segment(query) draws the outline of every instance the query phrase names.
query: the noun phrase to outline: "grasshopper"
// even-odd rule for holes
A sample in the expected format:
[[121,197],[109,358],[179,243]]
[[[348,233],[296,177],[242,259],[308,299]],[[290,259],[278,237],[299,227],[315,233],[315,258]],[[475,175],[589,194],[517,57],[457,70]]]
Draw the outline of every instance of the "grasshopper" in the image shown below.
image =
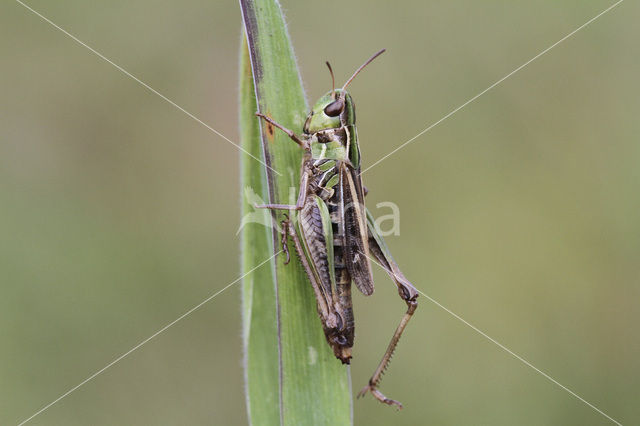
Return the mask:
[[378,387],[404,329],[417,307],[418,291],[403,275],[378,232],[372,216],[363,203],[367,192],[360,177],[361,164],[359,143],[355,123],[355,105],[346,89],[358,73],[386,49],[375,54],[356,70],[340,90],[335,88],[335,80],[331,66],[327,63],[333,82],[332,90],[318,100],[307,117],[302,135],[298,135],[259,112],[255,115],[284,132],[304,150],[298,198],[295,205],[279,204],[262,204],[255,207],[276,210],[289,210],[291,215],[282,221],[282,244],[287,264],[290,259],[287,243],[290,236],[315,293],[317,308],[326,338],[335,355],[344,364],[350,363],[354,341],[354,320],[352,307],[351,282],[365,295],[371,295],[374,290],[370,259],[375,259],[386,271],[397,287],[399,295],[407,305],[407,310],[400,322],[377,368],[367,384],[359,393],[359,397],[370,391],[375,398],[384,403],[402,408],[402,404],[385,396]]

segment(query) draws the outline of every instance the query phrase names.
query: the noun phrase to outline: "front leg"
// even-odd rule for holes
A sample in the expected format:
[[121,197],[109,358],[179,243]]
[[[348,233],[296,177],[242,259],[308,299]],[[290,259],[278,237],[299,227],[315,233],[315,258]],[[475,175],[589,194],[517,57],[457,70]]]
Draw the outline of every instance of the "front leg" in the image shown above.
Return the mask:
[[306,150],[310,149],[309,148],[309,142],[297,136],[294,132],[287,128],[281,125],[269,117],[263,114],[258,112],[255,116],[262,118],[270,124],[278,128],[284,132],[295,142],[301,147]]
[[268,204],[254,205],[255,208],[264,208],[274,210],[293,210],[298,211],[302,209],[305,203],[307,198],[309,177],[307,173],[304,173],[301,178],[300,185],[300,193],[297,201],[295,205],[281,204]]

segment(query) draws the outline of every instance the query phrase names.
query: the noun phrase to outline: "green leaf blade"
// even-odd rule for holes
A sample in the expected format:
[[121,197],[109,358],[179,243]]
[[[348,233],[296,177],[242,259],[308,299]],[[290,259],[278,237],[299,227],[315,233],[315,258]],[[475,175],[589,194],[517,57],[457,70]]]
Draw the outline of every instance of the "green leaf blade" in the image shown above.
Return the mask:
[[[282,425],[351,425],[351,393],[348,369],[335,358],[325,339],[318,316],[313,290],[293,251],[290,265],[283,265],[284,256],[280,255],[274,263],[275,282],[254,282],[251,288],[245,287],[245,299],[251,290],[252,305],[245,304],[245,320],[255,318],[259,294],[264,291],[263,297],[272,297],[261,286],[275,288],[276,325],[274,333],[273,324],[263,330],[270,335],[260,337],[265,341],[272,339],[278,345],[280,420]],[[299,133],[308,109],[293,52],[278,2],[272,0],[240,1],[248,44],[258,109],[278,122]],[[266,169],[256,161],[249,158],[243,162],[244,172],[252,176],[251,182],[258,182],[258,173],[261,179],[264,199],[274,203],[290,203],[297,198],[302,151],[281,131],[260,126],[256,118],[249,124],[249,114],[245,111],[242,118],[243,126],[259,126],[260,136],[252,135],[252,150],[243,145],[252,154],[260,146],[260,157],[274,170]],[[273,415],[266,416],[255,399],[259,393],[253,389],[264,384],[264,393],[273,392],[273,374],[266,377],[253,370],[262,364],[251,362],[258,339],[254,336],[257,325],[252,320],[249,335],[245,341],[249,414],[253,424],[273,424]],[[244,250],[264,250],[265,236],[263,232],[243,235]],[[280,249],[280,235],[268,229],[269,251],[261,254],[263,260]],[[260,238],[261,244],[252,248],[250,238]],[[263,305],[264,309],[272,316],[272,309]],[[248,96],[244,89],[241,96]],[[273,364],[265,362],[262,367]]]
[[[274,272],[272,263],[257,267],[273,254],[271,231],[259,223],[248,221],[242,228],[242,268],[244,275],[256,267],[259,268],[244,277],[242,289],[243,313],[243,341],[245,376],[245,390],[248,414],[250,422],[255,418],[255,424],[280,426],[279,393],[279,355],[278,342],[272,337],[277,335],[276,291],[273,280]],[[255,119],[256,103],[248,49],[245,40],[242,44],[240,66],[240,108],[241,146],[252,155],[259,158],[263,155],[260,143],[260,129]],[[241,157],[242,207],[243,218],[254,212],[245,193],[248,189],[265,200],[269,195],[264,173],[255,159],[244,153]]]

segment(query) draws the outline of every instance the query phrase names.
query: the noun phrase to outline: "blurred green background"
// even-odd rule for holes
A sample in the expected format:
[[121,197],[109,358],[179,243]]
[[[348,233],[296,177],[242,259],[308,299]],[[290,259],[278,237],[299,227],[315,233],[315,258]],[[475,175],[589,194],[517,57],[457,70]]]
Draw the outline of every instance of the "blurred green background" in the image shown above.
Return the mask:
[[[365,174],[369,205],[377,215],[376,202],[393,201],[401,208],[401,236],[386,239],[404,272],[420,289],[624,424],[639,424],[640,323],[640,184],[639,5],[628,0]],[[15,2],[5,1],[0,16],[0,424],[18,423],[239,276],[239,153],[235,148]],[[282,2],[310,101],[331,87],[324,61],[330,59],[340,83],[369,55],[383,46],[389,50],[350,86],[358,107],[358,128],[366,167],[611,5],[608,1],[293,2]],[[355,424],[512,425],[602,425],[612,423],[423,297],[381,388],[406,406],[401,413],[368,399],[354,402]],[[233,287],[34,419],[33,425],[208,424],[246,424],[243,388],[239,286]],[[233,140],[237,140],[237,70],[241,20],[237,1],[168,1],[52,2],[32,0],[29,5]],[[358,333],[351,373],[355,392],[367,381],[404,309],[387,277],[377,271],[377,293],[370,298],[354,297]]]

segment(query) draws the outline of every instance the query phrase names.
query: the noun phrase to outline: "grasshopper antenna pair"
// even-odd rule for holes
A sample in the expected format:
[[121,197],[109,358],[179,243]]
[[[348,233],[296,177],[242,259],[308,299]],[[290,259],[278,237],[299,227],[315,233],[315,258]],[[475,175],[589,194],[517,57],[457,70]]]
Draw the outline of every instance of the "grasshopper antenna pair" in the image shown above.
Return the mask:
[[[382,49],[376,53],[361,65],[347,81],[346,81],[341,90],[344,91],[346,88],[361,71],[375,59],[379,56],[386,51],[386,49]],[[335,99],[335,79],[333,71],[330,63],[326,60],[326,64],[329,70],[332,80],[332,95]]]

